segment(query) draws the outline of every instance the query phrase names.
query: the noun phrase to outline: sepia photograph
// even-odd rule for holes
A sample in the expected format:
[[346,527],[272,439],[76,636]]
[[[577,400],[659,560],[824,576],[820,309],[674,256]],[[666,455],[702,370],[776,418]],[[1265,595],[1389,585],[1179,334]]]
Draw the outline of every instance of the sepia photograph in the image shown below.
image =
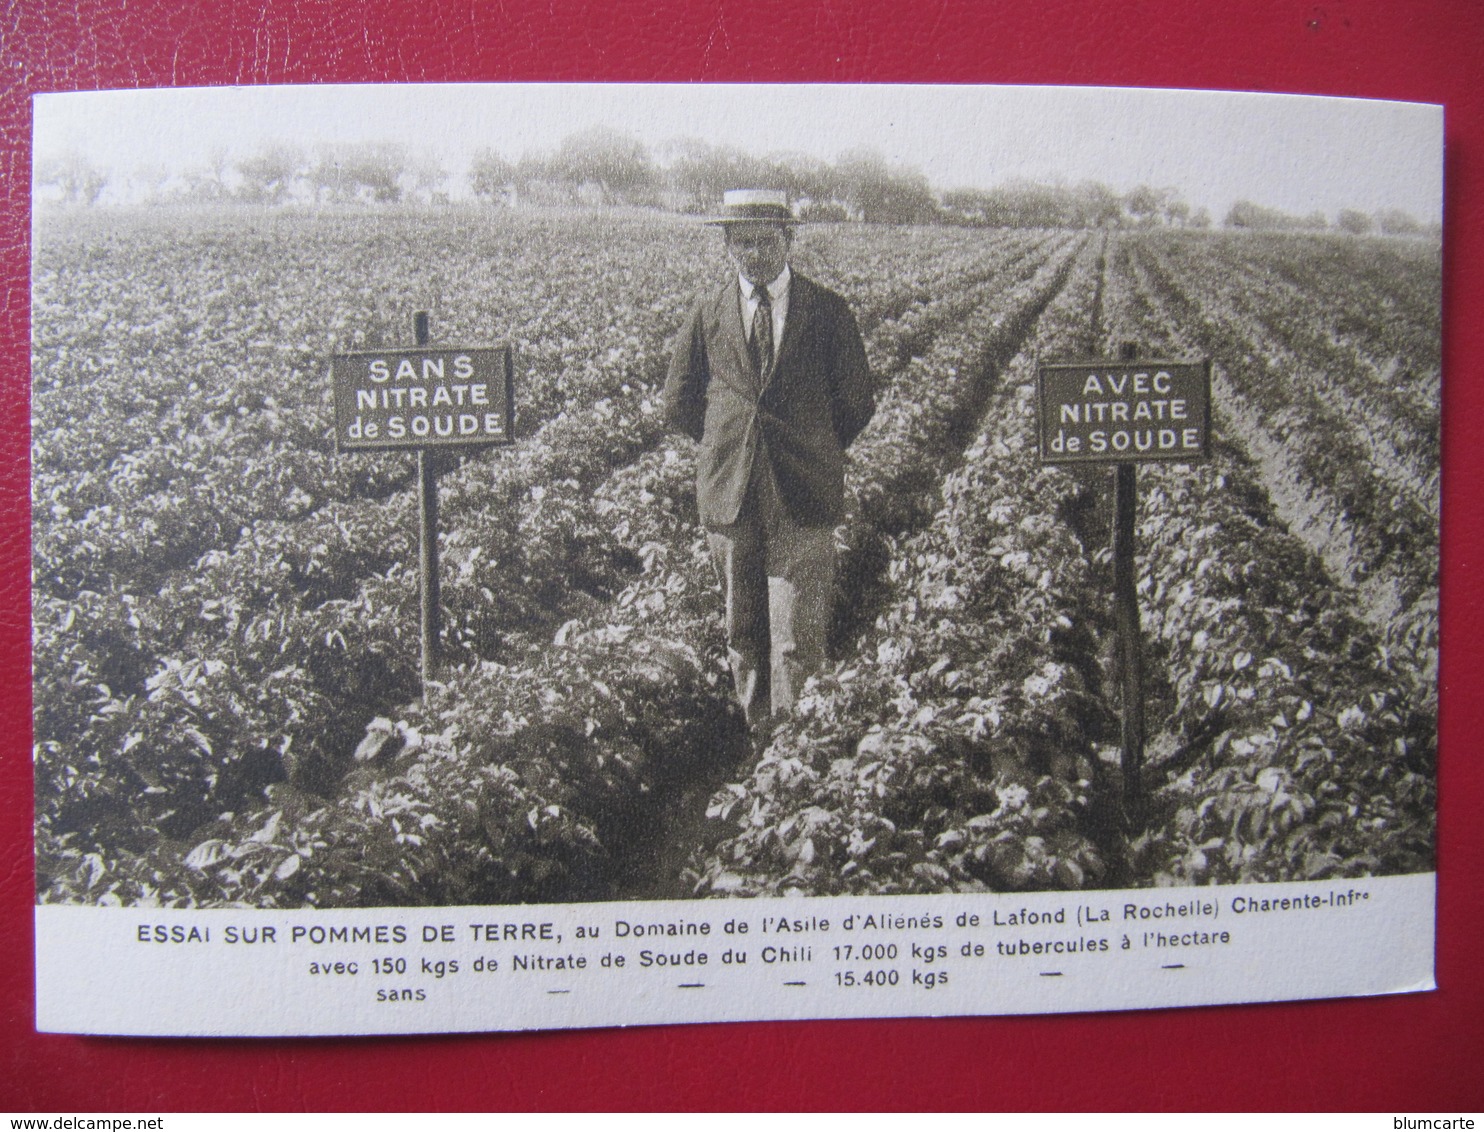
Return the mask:
[[1440,454],[1442,115],[1437,106],[1248,94],[1088,88],[479,85],[174,89],[39,95],[34,104],[31,450],[37,904],[158,909],[338,910],[782,898],[1125,892],[1429,875],[1435,862]]

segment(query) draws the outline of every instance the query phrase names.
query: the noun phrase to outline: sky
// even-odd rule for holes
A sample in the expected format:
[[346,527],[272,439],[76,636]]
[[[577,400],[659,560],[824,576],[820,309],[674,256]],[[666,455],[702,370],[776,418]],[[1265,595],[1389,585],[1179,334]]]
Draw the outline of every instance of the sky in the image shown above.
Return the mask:
[[175,173],[206,165],[215,150],[239,160],[273,142],[291,142],[310,150],[326,142],[391,141],[437,157],[459,179],[474,152],[487,146],[507,157],[554,149],[569,134],[599,124],[635,135],[655,150],[665,141],[688,136],[753,152],[797,151],[831,161],[844,151],[866,147],[923,171],[935,188],[990,187],[1016,178],[1058,182],[1100,181],[1121,192],[1142,184],[1175,188],[1194,206],[1208,208],[1217,220],[1240,198],[1295,214],[1400,208],[1425,223],[1442,219],[1442,107],[1418,104],[1264,94],[1099,88],[863,85],[631,85],[453,84],[199,88],[38,95],[35,102],[35,146],[37,161],[74,151],[123,178],[145,166],[163,166]]

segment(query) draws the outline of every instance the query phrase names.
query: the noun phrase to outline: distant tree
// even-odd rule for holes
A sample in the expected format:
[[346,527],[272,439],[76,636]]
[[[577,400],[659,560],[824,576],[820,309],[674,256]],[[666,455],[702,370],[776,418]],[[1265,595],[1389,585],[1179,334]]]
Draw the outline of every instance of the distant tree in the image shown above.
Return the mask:
[[764,162],[734,147],[717,147],[694,138],[682,138],[666,143],[663,151],[669,162],[666,172],[666,180],[686,211],[703,212],[718,207],[725,190],[748,187],[785,187],[770,183]]
[[731,146],[715,146],[695,138],[679,138],[667,142],[661,147],[659,157],[665,165],[663,179],[678,207],[688,212],[707,212],[719,207],[724,191],[740,188],[765,188],[782,190],[791,202],[822,207],[837,202],[841,195],[836,168],[821,159],[804,153],[782,151],[760,157]]
[[1147,185],[1139,185],[1124,196],[1123,205],[1130,218],[1137,224],[1148,227],[1158,222],[1167,204],[1174,195],[1172,190],[1154,188]]
[[709,205],[710,189],[705,167],[711,148],[707,142],[691,137],[667,140],[660,146],[659,156],[664,165],[664,182],[672,194],[676,205],[681,211],[696,212],[704,210]]
[[1308,217],[1298,217],[1280,210],[1258,205],[1250,201],[1240,200],[1232,205],[1224,221],[1225,227],[1264,230],[1293,230],[1317,226],[1324,227],[1323,214],[1312,214]]
[[535,182],[548,180],[554,178],[551,155],[543,153],[526,153],[516,162],[514,170],[514,179],[518,189],[523,191]]
[[213,202],[225,200],[231,195],[227,180],[227,170],[230,163],[227,151],[219,147],[212,151],[206,163],[188,168],[183,175],[183,194],[186,199],[197,202]]
[[658,184],[657,172],[643,143],[633,136],[600,126],[568,136],[562,143],[549,168],[558,178],[578,187],[591,184],[597,187],[605,203],[615,203],[623,198],[632,201],[647,197]]
[[335,201],[367,200],[379,203],[393,203],[401,199],[404,190],[402,180],[407,170],[408,158],[406,147],[393,143],[373,142],[323,146],[307,176],[317,201],[326,193]]
[[876,151],[856,150],[840,155],[834,167],[842,199],[852,211],[855,217],[863,221],[879,220],[881,204],[890,175],[885,159]]
[[769,155],[764,158],[768,178],[766,186],[784,189],[791,199],[815,202],[832,202],[837,199],[838,189],[836,173],[829,163],[806,154],[791,152],[782,152]]
[[1050,185],[1021,181],[1012,181],[996,190],[991,215],[997,224],[1014,227],[1045,228],[1079,226],[1080,217],[1077,212],[1075,202],[1064,186]]
[[1337,216],[1336,225],[1340,230],[1353,235],[1363,235],[1371,232],[1373,225],[1371,217],[1367,214],[1358,210],[1350,209],[1343,209]]
[[835,223],[849,221],[849,213],[845,206],[837,201],[808,200],[798,210],[799,218],[804,221],[820,223]]
[[271,143],[253,155],[236,163],[236,169],[242,180],[239,195],[250,200],[277,204],[292,193],[295,184],[307,174],[305,153],[296,146],[280,143]]
[[164,194],[164,187],[170,178],[170,171],[164,165],[157,163],[146,163],[136,168],[131,178],[134,183],[140,187],[140,195],[145,202],[154,203],[160,201]]
[[1200,207],[1191,216],[1189,222],[1189,227],[1203,229],[1209,228],[1212,223],[1212,218],[1208,210],[1204,207]]
[[408,156],[406,147],[391,143],[371,143],[351,147],[347,155],[347,168],[353,180],[378,203],[396,203],[403,195],[402,177],[407,170]]
[[926,178],[920,171],[906,166],[890,166],[880,154],[871,150],[854,150],[841,155],[834,166],[843,200],[862,221],[896,224],[928,223],[938,219],[937,203]]
[[1105,185],[1088,181],[1071,187],[1020,180],[1013,180],[991,189],[957,189],[944,194],[941,200],[950,220],[978,226],[1029,228],[1090,228],[1121,223],[1124,215],[1123,198]]
[[1072,211],[1078,227],[1103,227],[1120,224],[1123,215],[1121,198],[1109,187],[1097,181],[1085,181],[1072,188],[1069,192]]
[[1388,235],[1415,235],[1424,232],[1424,226],[1410,214],[1398,209],[1384,209],[1376,214],[1375,219],[1377,226],[1382,233]]
[[1065,187],[1020,180],[1014,180],[980,194],[976,206],[982,222],[996,227],[1039,228],[1076,226],[1079,221],[1075,202]]
[[72,152],[39,164],[35,174],[37,186],[56,188],[67,203],[96,204],[109,182],[109,173],[95,166],[80,153]]
[[230,194],[226,174],[229,163],[228,152],[224,147],[215,147],[211,152],[203,172],[203,176],[211,187],[211,193],[215,199],[222,199]]
[[325,197],[337,201],[349,199],[352,191],[347,183],[340,163],[331,149],[322,145],[305,178],[317,203],[321,202]]
[[480,200],[495,201],[515,180],[516,168],[513,163],[490,148],[486,147],[478,151],[472,160],[469,172],[470,191]]
[[989,192],[975,188],[959,188],[943,192],[941,199],[941,204],[949,220],[956,223],[980,226],[989,224],[993,197]]
[[423,152],[412,159],[411,177],[413,190],[429,203],[446,202],[449,197],[445,188],[450,176],[435,152]]
[[1243,199],[1233,203],[1223,221],[1224,226],[1230,228],[1242,228],[1259,227],[1262,209],[1254,203]]

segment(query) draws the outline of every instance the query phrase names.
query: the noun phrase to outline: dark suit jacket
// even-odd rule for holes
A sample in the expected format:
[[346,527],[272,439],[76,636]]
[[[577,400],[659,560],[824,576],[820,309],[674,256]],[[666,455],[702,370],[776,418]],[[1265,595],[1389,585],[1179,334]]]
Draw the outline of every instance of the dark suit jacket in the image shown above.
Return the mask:
[[698,499],[701,520],[708,528],[736,523],[757,459],[768,460],[782,498],[796,522],[813,526],[833,525],[842,517],[844,452],[875,412],[872,382],[859,329],[844,299],[794,270],[783,335],[770,373],[760,380],[751,361],[743,330],[739,281],[734,274],[727,284],[700,297],[676,343],[664,392],[666,418],[672,428],[698,441]]

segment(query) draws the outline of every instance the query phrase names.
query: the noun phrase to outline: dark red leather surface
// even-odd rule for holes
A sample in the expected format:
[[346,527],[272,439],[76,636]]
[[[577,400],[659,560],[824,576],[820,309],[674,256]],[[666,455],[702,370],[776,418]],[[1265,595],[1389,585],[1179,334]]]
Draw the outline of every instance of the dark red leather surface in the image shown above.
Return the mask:
[[[1479,561],[1484,553],[1484,449],[1475,436],[1484,407],[1479,358],[1484,354],[1484,169],[1480,77],[1484,72],[1484,8],[1472,0],[1280,2],[946,0],[936,4],[681,0],[611,3],[534,0],[269,0],[249,5],[215,0],[16,0],[0,16],[0,642],[0,1111],[114,1110],[663,1108],[1334,1109],[1430,1110],[1484,1107],[1484,871],[1479,828],[1484,779]],[[1068,1017],[719,1025],[405,1040],[214,1042],[89,1039],[33,1032],[28,642],[27,313],[30,92],[163,85],[455,80],[882,81],[1129,85],[1267,90],[1442,102],[1447,108],[1443,681],[1438,992],[1397,998]]]

